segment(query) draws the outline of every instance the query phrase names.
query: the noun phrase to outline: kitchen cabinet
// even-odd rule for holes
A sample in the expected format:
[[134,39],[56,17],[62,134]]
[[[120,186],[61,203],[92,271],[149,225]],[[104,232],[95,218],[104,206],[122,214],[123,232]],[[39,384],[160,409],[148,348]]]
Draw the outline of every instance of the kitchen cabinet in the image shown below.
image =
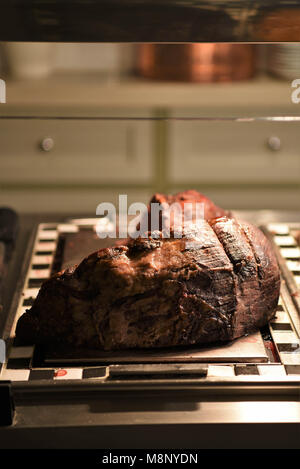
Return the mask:
[[[101,120],[76,120],[24,119],[2,119],[0,127],[0,183],[54,183],[112,183],[148,183],[152,176],[152,160],[153,146],[151,121]],[[116,111],[117,116],[123,116],[121,112]]]

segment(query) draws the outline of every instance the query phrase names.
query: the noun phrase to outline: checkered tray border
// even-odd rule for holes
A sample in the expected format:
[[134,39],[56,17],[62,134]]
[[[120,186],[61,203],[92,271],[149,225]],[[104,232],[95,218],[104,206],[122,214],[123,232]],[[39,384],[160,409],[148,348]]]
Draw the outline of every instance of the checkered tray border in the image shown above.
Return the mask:
[[[118,365],[57,368],[32,368],[32,362],[34,351],[34,346],[20,346],[14,345],[15,328],[19,317],[28,309],[37,295],[42,282],[49,278],[54,260],[60,234],[64,233],[77,232],[82,225],[95,228],[100,219],[79,219],[63,224],[45,223],[38,226],[30,264],[25,278],[23,292],[20,298],[7,346],[6,362],[1,365],[0,380],[21,381],[44,380],[74,380],[93,379],[106,380],[112,371]],[[235,377],[243,375],[255,375],[273,378],[291,375],[300,377],[300,345],[299,336],[285,304],[283,296],[281,295],[275,317],[269,325],[270,332],[281,363],[243,364],[199,364],[199,367],[207,367],[207,377],[225,378]],[[282,257],[286,259],[287,264],[292,271],[300,271],[300,250],[290,232],[288,224],[272,224],[267,227],[279,249]],[[108,220],[101,219],[102,230],[108,227]]]

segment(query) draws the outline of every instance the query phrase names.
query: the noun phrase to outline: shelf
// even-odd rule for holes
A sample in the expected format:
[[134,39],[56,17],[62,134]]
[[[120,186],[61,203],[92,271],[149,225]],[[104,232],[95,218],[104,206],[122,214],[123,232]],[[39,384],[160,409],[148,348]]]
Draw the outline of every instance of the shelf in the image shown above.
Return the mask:
[[110,0],[78,0],[71,2],[67,0],[13,0],[2,0],[0,20],[0,41],[43,41],[72,42],[268,42],[299,41],[299,4],[293,0],[261,0],[257,2],[237,0]]
[[192,83],[156,82],[134,77],[130,78],[110,77],[97,74],[57,74],[44,79],[17,81],[7,81],[7,91],[6,104],[0,105],[0,114],[5,115],[35,113],[41,114],[75,112],[90,115],[101,115],[104,109],[118,110],[131,108],[136,110],[151,109],[196,109],[200,115],[247,115],[263,115],[267,113],[296,115],[300,113],[300,105],[292,103],[291,98],[292,87],[290,81],[271,78],[263,76],[250,80],[231,83],[210,83],[206,84]]

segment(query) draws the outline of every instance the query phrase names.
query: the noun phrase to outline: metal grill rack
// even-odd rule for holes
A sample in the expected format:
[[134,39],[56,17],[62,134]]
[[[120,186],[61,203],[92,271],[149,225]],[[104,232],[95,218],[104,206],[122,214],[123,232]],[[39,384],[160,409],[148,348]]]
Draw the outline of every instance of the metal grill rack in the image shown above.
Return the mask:
[[[15,382],[39,381],[45,385],[55,381],[70,380],[74,383],[80,381],[96,379],[98,383],[110,381],[121,382],[132,380],[139,381],[167,380],[167,382],[182,380],[186,383],[199,380],[206,381],[210,380],[243,382],[245,375],[257,379],[287,381],[291,379],[300,381],[299,301],[298,294],[300,274],[300,251],[293,233],[297,227],[286,224],[267,225],[264,230],[275,245],[283,276],[281,294],[275,318],[270,323],[267,329],[247,338],[238,339],[236,343],[240,348],[233,349],[233,354],[226,357],[221,355],[207,358],[202,354],[187,362],[173,358],[172,362],[166,363],[158,358],[145,364],[138,361],[125,364],[117,359],[100,364],[96,359],[94,363],[80,363],[71,361],[64,366],[47,364],[39,365],[34,358],[36,353],[35,346],[20,346],[15,343],[14,337],[17,320],[33,302],[37,295],[42,282],[50,276],[58,247],[60,236],[67,233],[75,233],[83,228],[95,229],[99,219],[80,219],[69,221],[65,224],[45,223],[38,226],[29,263],[23,284],[22,293],[17,299],[7,344],[7,353],[6,360],[1,369],[0,380],[8,380]],[[110,230],[109,221],[103,217],[100,222],[103,230]],[[261,347],[263,343],[263,352],[251,354],[252,346]],[[237,355],[243,351],[243,340],[247,342],[247,351],[242,358]]]

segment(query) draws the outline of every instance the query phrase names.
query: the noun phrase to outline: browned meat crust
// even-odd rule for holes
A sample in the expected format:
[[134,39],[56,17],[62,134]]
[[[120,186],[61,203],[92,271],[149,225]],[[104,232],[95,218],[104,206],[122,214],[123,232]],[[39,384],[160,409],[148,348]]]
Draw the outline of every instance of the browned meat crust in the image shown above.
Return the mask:
[[67,343],[71,345],[106,349],[165,347],[227,341],[253,331],[266,324],[275,312],[279,296],[280,276],[276,258],[268,241],[259,229],[249,224],[225,217],[203,222],[198,230],[191,225],[182,239],[163,239],[161,233],[153,237],[130,240],[127,245],[103,249],[90,255],[76,267],[56,275],[44,283],[32,307],[18,321],[16,333],[21,342],[48,343]]
[[[207,220],[224,216],[231,217],[231,214],[214,204],[211,200],[201,193],[195,190],[186,190],[173,195],[169,195],[158,193],[154,194],[148,205],[148,212],[146,215],[147,223],[147,227],[146,231],[161,230],[176,229],[187,223],[196,223],[197,208],[197,204],[203,207],[203,214],[201,210],[200,216]],[[154,205],[162,207],[158,215],[157,226],[153,226],[155,223],[153,213],[150,208]],[[181,212],[171,211],[169,217],[167,215],[167,210],[166,206],[178,206],[181,210]],[[140,229],[140,225],[138,225],[136,229]]]

